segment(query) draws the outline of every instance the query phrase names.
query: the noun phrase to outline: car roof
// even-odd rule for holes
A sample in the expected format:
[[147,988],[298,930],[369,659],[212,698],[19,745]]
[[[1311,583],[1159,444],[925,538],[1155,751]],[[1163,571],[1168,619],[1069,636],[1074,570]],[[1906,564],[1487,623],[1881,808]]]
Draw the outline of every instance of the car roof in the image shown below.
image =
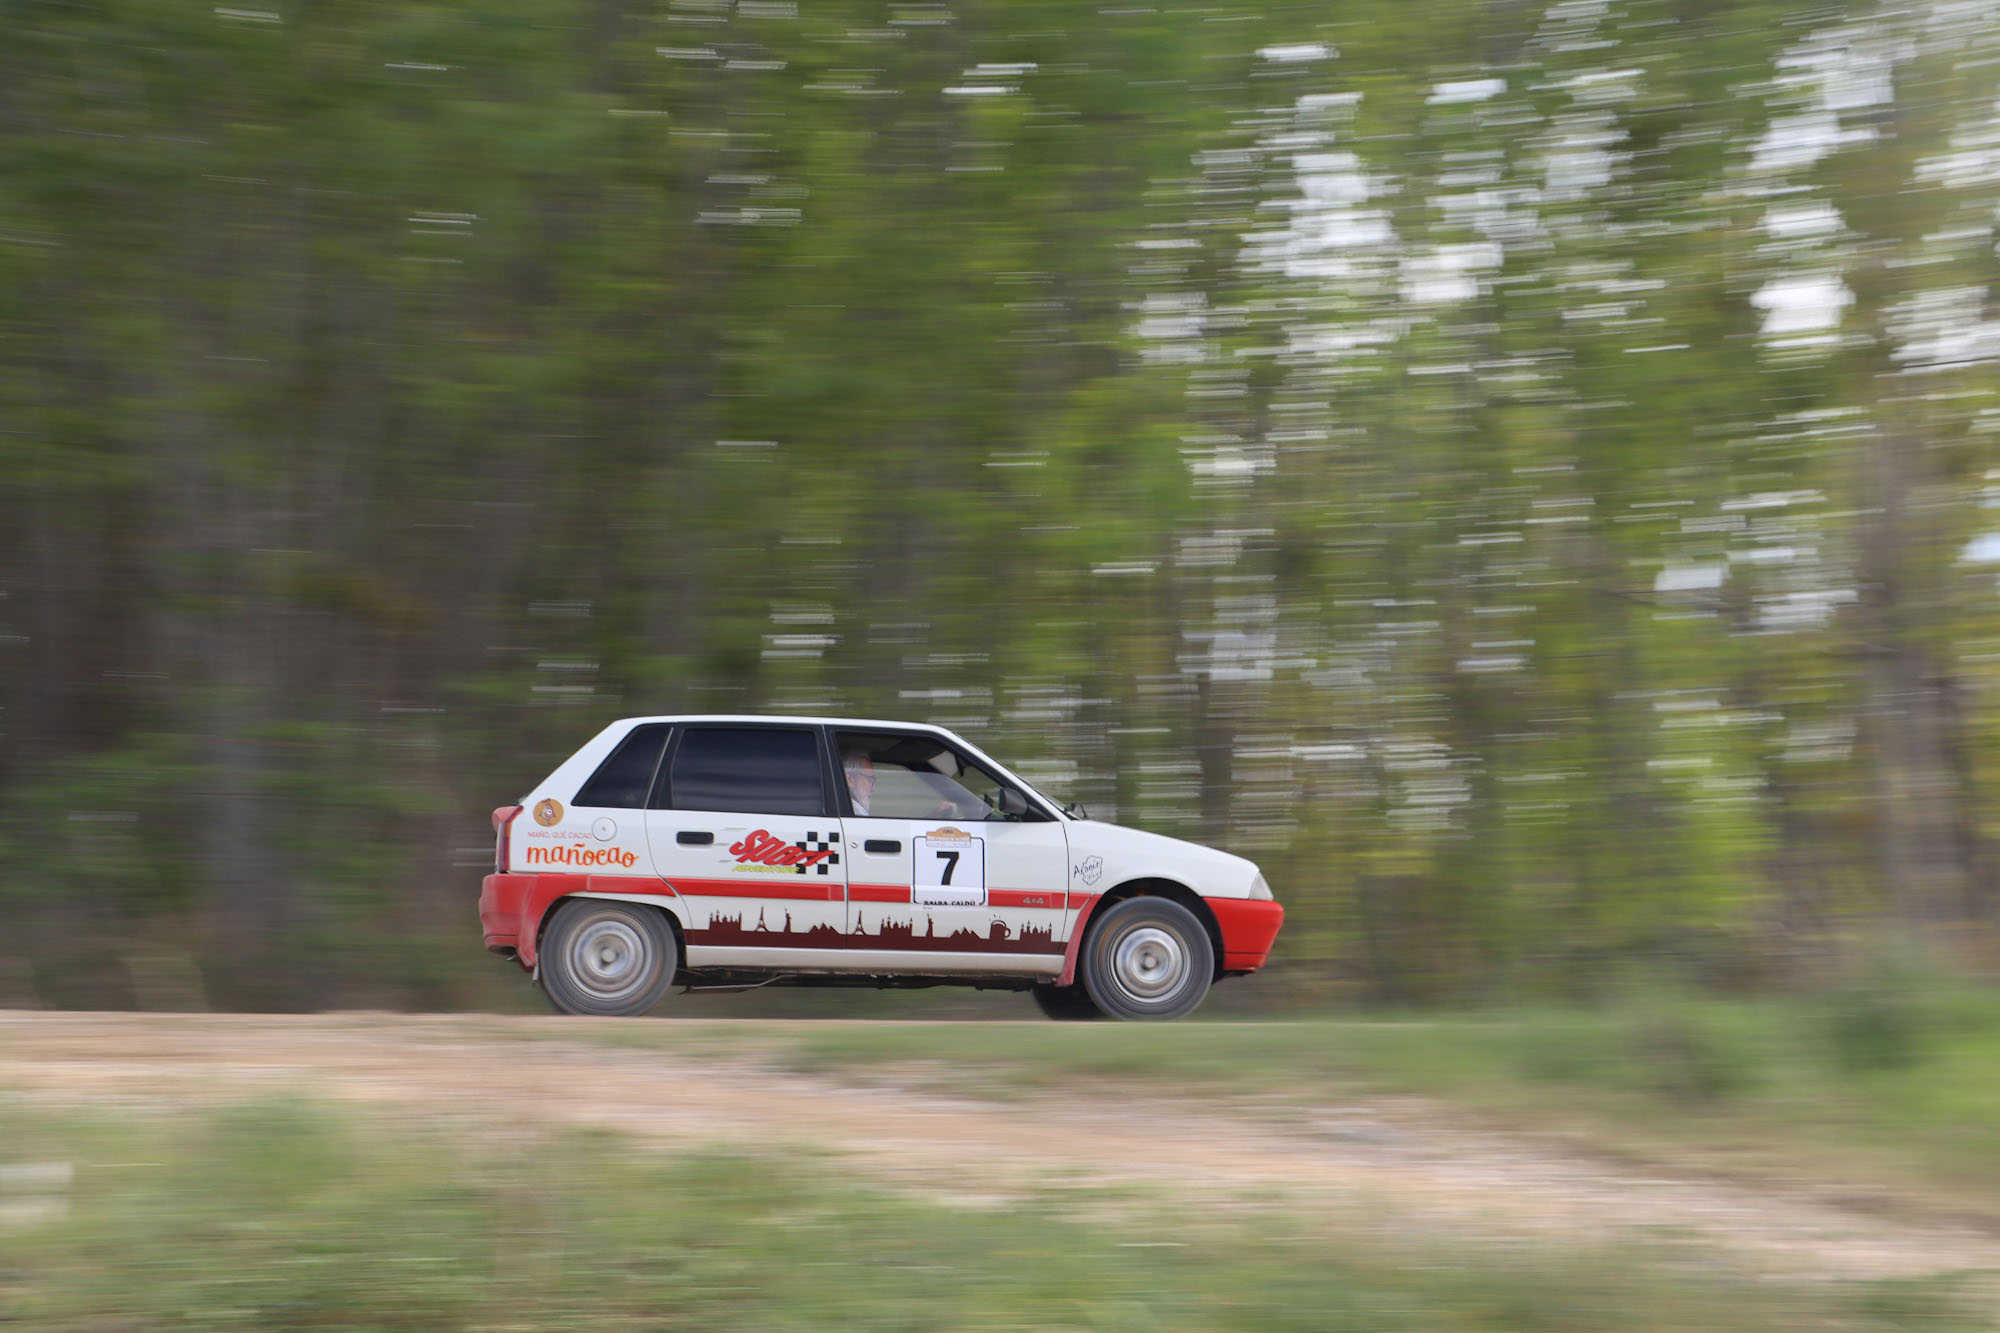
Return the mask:
[[[606,730],[622,726],[650,723],[704,723],[827,726],[858,730],[887,729],[917,730],[949,738],[955,743],[966,746],[1006,771],[1004,766],[983,753],[975,743],[940,725],[915,721],[795,715],[731,714],[670,714],[666,715],[644,715],[622,718],[608,724]],[[1022,779],[1016,778],[1051,811],[1061,812],[1063,806],[1037,791]]]
[[818,716],[749,714],[677,714],[635,716],[618,719],[618,723],[716,723],[833,726],[858,729],[875,728],[912,728],[955,735],[946,728],[936,724],[917,721]]

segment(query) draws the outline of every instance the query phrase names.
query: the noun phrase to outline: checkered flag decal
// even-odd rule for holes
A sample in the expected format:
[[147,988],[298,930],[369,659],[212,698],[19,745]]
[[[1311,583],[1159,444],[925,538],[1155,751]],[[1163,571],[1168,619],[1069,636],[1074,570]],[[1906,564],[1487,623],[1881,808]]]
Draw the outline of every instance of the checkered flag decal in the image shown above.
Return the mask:
[[[803,839],[797,841],[792,845],[805,852],[829,852],[830,854],[810,868],[822,876],[830,875],[831,867],[840,863],[837,834],[828,838],[820,838],[814,831],[808,831]],[[808,873],[809,867],[803,863],[796,867],[797,874],[804,875]]]

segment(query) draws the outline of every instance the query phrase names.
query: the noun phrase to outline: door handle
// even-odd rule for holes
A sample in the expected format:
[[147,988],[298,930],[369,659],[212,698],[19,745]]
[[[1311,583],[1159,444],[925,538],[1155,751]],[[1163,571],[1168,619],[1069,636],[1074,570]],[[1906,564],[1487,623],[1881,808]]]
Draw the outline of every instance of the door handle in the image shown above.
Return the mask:
[[714,836],[712,832],[704,831],[691,831],[683,830],[676,833],[676,843],[683,845],[711,845],[714,841]]
[[869,839],[864,842],[864,850],[871,853],[895,853],[900,851],[901,845],[899,840],[879,839]]

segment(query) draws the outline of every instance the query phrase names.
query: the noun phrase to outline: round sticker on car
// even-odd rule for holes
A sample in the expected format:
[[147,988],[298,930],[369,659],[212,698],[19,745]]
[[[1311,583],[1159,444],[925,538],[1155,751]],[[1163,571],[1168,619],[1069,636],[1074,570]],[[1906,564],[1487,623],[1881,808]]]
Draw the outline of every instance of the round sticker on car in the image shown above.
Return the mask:
[[551,798],[545,798],[534,806],[533,815],[537,822],[546,827],[556,825],[563,817],[563,808],[561,803]]

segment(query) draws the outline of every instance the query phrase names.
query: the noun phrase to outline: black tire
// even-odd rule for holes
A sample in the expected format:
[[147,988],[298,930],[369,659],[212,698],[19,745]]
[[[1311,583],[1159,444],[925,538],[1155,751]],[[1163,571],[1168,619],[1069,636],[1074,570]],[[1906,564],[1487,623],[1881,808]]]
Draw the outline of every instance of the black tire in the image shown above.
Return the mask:
[[1035,1004],[1046,1017],[1059,1021],[1086,1021],[1100,1019],[1103,1015],[1081,985],[1062,986],[1043,984],[1034,987],[1032,992]]
[[662,912],[648,905],[591,898],[571,898],[559,906],[544,935],[540,958],[540,983],[551,1004],[562,1013],[620,1018],[644,1014],[656,1005],[676,975],[678,964],[674,935]]
[[1185,1017],[1199,1007],[1214,977],[1214,948],[1204,926],[1189,909],[1167,898],[1140,896],[1120,902],[1103,911],[1091,924],[1079,958],[1079,971],[1091,1001],[1107,1016],[1127,1020],[1167,1020]]

